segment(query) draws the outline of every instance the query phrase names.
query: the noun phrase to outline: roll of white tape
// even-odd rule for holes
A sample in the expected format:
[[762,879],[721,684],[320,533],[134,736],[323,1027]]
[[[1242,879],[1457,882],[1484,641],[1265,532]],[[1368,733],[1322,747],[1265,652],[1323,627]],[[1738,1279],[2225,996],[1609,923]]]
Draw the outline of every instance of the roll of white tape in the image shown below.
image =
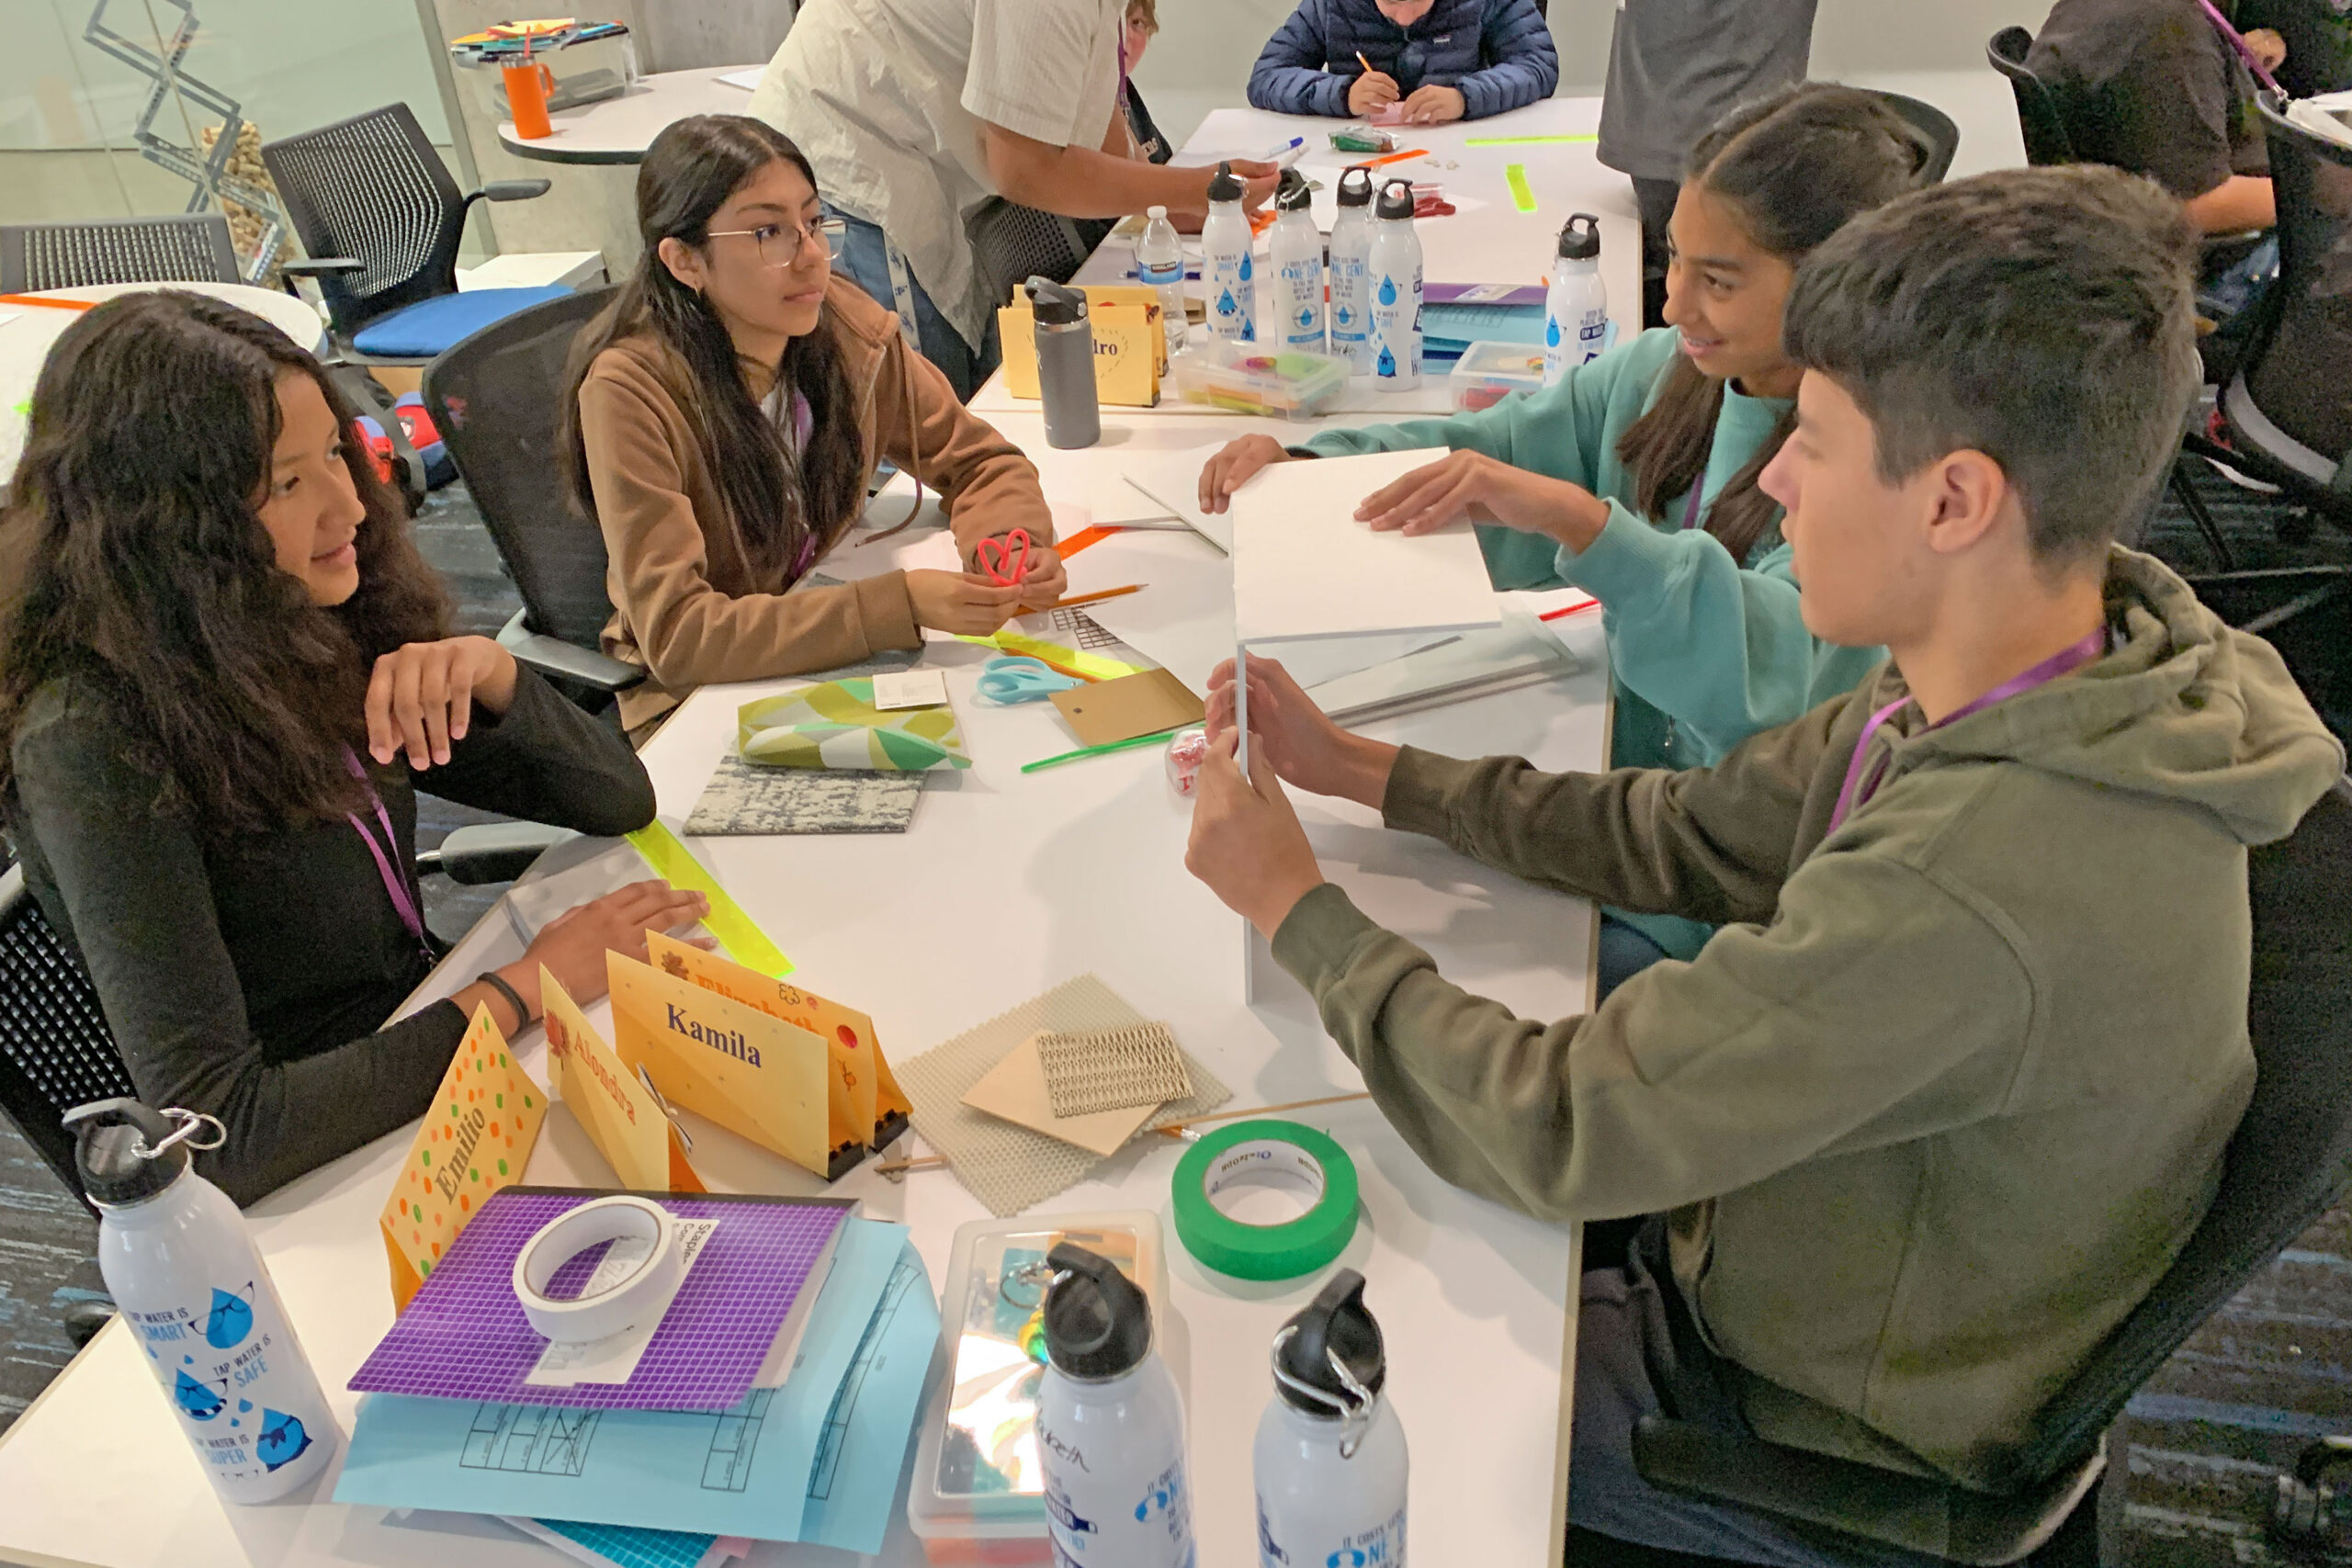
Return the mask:
[[[646,1199],[616,1194],[582,1204],[540,1228],[518,1253],[511,1274],[514,1293],[533,1328],[549,1340],[572,1343],[596,1340],[637,1325],[639,1315],[664,1310],[685,1268],[674,1222],[666,1211]],[[633,1242],[650,1248],[632,1271],[605,1290],[566,1300],[548,1297],[545,1289],[560,1268],[583,1249],[605,1242]]]

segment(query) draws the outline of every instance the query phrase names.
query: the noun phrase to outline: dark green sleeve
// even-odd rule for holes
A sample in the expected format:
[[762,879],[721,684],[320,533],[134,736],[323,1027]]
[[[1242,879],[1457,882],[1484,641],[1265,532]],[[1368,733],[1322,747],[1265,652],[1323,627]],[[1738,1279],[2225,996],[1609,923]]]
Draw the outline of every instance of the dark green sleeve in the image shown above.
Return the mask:
[[547,682],[527,668],[518,668],[514,700],[503,716],[477,709],[465,739],[452,745],[449,763],[411,773],[415,787],[442,798],[514,818],[566,828],[594,836],[617,836],[644,827],[655,817],[655,794],[645,770],[622,736],[561,697]]
[[141,1099],[152,1105],[187,1107],[220,1117],[228,1134],[221,1149],[199,1156],[197,1167],[241,1205],[422,1115],[461,1037],[466,1022],[456,1005],[444,1001],[374,1033],[291,1062],[271,1064],[249,1026],[240,979],[219,927],[201,845],[184,820],[156,814],[157,779],[132,767],[119,753],[117,728],[100,709],[68,703],[22,730],[12,750],[21,826],[48,866],[121,1055]]

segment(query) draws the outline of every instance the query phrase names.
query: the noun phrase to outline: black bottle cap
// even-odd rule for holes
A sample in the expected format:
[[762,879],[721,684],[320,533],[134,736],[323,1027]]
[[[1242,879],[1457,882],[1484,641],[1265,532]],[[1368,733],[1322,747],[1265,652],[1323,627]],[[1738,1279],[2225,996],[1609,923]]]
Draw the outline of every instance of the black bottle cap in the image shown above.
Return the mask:
[[1221,162],[1207,186],[1206,194],[1211,202],[1239,201],[1247,191],[1242,181],[1234,175],[1228,162]]
[[189,1153],[185,1141],[152,1157],[137,1150],[154,1147],[178,1129],[173,1120],[132,1099],[118,1098],[83,1104],[66,1112],[62,1121],[76,1136],[76,1167],[85,1190],[94,1202],[119,1207],[138,1203],[169,1187],[188,1166]]
[[1410,219],[1414,214],[1415,203],[1410,183],[1403,180],[1392,180],[1382,187],[1375,209],[1375,217],[1385,220]]
[[1057,1273],[1043,1303],[1043,1328],[1052,1364],[1069,1376],[1089,1381],[1103,1381],[1125,1374],[1142,1361],[1151,1349],[1152,1329],[1148,1299],[1115,1265],[1086,1249],[1066,1242],[1054,1247],[1046,1261]]
[[1087,320],[1087,298],[1080,288],[1054,282],[1041,276],[1032,276],[1023,287],[1032,304],[1036,323],[1044,325],[1073,325]]
[[1273,203],[1279,211],[1307,211],[1311,209],[1312,191],[1306,176],[1295,168],[1288,168],[1281,171]]
[[1372,205],[1374,194],[1373,177],[1369,168],[1362,165],[1352,165],[1343,171],[1338,186],[1338,204],[1342,207],[1361,207]]
[[1277,1391],[1290,1406],[1311,1416],[1335,1419],[1354,1398],[1344,1388],[1329,1361],[1333,1352],[1360,1385],[1375,1395],[1384,1388],[1385,1374],[1385,1348],[1381,1330],[1363,1302],[1364,1278],[1354,1269],[1341,1269],[1333,1275],[1312,1303],[1288,1321],[1289,1334],[1277,1351],[1277,1364],[1290,1378],[1329,1395],[1332,1404],[1324,1404],[1277,1379]]
[[1601,249],[1597,216],[1588,213],[1577,213],[1570,216],[1559,232],[1556,256],[1566,259],[1587,260],[1598,257]]

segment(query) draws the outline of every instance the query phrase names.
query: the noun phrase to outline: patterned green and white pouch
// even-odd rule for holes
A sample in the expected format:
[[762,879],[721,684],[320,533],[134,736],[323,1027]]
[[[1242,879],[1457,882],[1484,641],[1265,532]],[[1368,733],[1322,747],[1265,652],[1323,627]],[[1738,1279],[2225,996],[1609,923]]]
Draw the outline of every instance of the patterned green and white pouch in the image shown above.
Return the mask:
[[746,761],[765,766],[830,770],[908,772],[970,766],[953,709],[946,706],[884,711],[875,708],[872,678],[854,676],[744,704],[739,710],[739,752]]

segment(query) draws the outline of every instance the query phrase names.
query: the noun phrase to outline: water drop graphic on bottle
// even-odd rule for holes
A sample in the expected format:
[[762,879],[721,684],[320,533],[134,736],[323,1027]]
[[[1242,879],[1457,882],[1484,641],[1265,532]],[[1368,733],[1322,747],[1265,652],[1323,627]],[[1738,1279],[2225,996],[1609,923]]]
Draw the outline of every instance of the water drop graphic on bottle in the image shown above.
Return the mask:
[[1379,304],[1385,307],[1394,306],[1398,299],[1394,278],[1383,276],[1377,298]]
[[1561,341],[1560,324],[1555,318],[1546,321],[1545,335],[1546,347],[1556,348]]
[[1221,316],[1232,316],[1238,308],[1233,295],[1228,288],[1220,294],[1216,307],[1217,313]]
[[215,1418],[225,1406],[225,1401],[221,1395],[205,1383],[190,1378],[184,1371],[175,1373],[174,1396],[183,1410],[192,1418],[201,1421]]
[[1298,310],[1296,318],[1297,323],[1302,329],[1311,327],[1314,322],[1314,312],[1311,308],[1303,307]]
[[[206,1329],[206,1340],[216,1348],[230,1349],[243,1342],[252,1329],[253,1313],[247,1298],[214,1287]],[[249,1293],[253,1287],[249,1282],[247,1289]]]
[[1377,356],[1376,374],[1382,377],[1393,377],[1396,370],[1396,361],[1389,348],[1384,343]]
[[1250,282],[1253,276],[1253,272],[1251,257],[1246,253],[1241,258],[1238,274],[1238,280],[1243,282]]
[[274,1410],[265,1409],[262,1420],[263,1430],[255,1444],[255,1451],[269,1471],[275,1471],[294,1461],[311,1447],[311,1439],[300,1419]]
[[1333,306],[1333,320],[1335,325],[1341,327],[1352,326],[1354,322],[1354,314],[1351,309],[1344,303],[1340,303]]

